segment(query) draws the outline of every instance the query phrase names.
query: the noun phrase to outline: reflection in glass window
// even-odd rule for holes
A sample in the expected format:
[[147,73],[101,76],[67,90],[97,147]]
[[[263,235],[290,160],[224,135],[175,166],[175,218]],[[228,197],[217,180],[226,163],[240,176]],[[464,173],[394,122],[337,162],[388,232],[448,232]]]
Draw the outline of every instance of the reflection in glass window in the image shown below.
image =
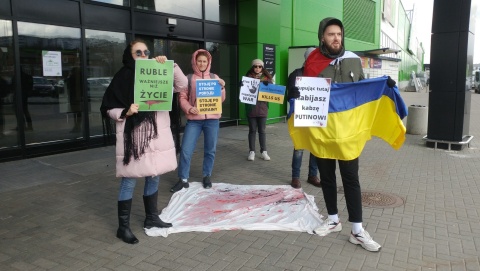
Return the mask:
[[196,18],[202,19],[202,0],[134,0],[134,7],[139,9],[152,10],[159,12],[179,15]]
[[92,1],[105,3],[117,5],[126,6],[130,6],[130,0],[92,0]]
[[206,42],[206,48],[212,56],[211,72],[219,75],[226,83],[226,99],[223,104],[222,113],[222,119],[234,119],[238,118],[236,104],[237,104],[238,94],[236,91],[236,84],[237,80],[235,74],[237,74],[236,68],[236,45],[232,45],[213,42]]
[[17,135],[17,131],[16,127],[17,123],[14,104],[15,98],[15,88],[13,79],[15,71],[13,49],[12,26],[11,21],[4,20],[0,20],[0,149],[18,146]]
[[[83,134],[83,94],[81,70],[81,48],[80,29],[68,27],[22,22],[18,22],[18,33],[19,37],[21,86],[22,106],[21,111],[25,121],[25,144],[32,144],[55,141],[81,138]],[[60,74],[53,75],[48,71],[51,66],[52,61],[56,69],[60,70]],[[52,58],[47,58],[47,52],[57,56]]]
[[232,24],[236,24],[236,7],[234,1],[226,0],[205,0],[205,19],[207,20],[224,23]]
[[193,73],[192,64],[192,54],[197,50],[201,48],[198,43],[193,42],[171,41],[169,42],[170,48],[170,57],[175,60],[175,61],[182,69],[185,74]]
[[[154,51],[152,57],[157,56],[163,55],[167,55],[167,40],[163,39],[153,39],[153,42],[151,38],[146,38],[148,39],[143,39],[146,43],[148,48],[149,48]],[[150,45],[152,44],[153,46]]]
[[125,33],[91,30],[87,29],[85,32],[86,39],[87,61],[86,59],[87,71],[87,89],[89,104],[89,112],[90,136],[96,136],[103,135],[103,129],[100,111],[101,102],[105,91],[116,72],[123,66],[122,61],[123,52],[127,44]]

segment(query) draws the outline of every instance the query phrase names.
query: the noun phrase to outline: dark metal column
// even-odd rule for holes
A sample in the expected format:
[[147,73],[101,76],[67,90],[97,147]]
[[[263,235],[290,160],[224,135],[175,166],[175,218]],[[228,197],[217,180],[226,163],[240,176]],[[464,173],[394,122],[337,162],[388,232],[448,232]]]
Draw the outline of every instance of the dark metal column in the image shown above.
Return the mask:
[[[434,142],[446,141],[460,144],[451,144],[452,149],[462,149],[464,141],[468,139],[469,127],[470,116],[471,92],[467,87],[466,80],[471,78],[473,67],[474,39],[474,17],[471,0],[434,0],[431,43],[430,78],[429,111],[428,115],[427,146],[433,146]],[[437,146],[443,148],[451,145],[443,143]]]

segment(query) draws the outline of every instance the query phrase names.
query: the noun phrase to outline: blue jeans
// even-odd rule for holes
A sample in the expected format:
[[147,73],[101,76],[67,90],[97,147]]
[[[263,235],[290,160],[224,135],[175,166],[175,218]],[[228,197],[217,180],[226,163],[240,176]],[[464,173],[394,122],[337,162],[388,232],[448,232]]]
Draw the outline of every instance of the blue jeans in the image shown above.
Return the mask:
[[191,159],[196,146],[197,141],[202,131],[204,134],[204,144],[203,173],[203,177],[210,176],[212,172],[215,158],[219,127],[219,119],[209,119],[207,120],[188,120],[186,124],[181,146],[180,158],[178,170],[178,177],[181,179],[188,179],[189,177]]
[[[134,190],[136,183],[136,179],[134,178],[122,177],[121,181],[119,194],[118,199],[118,201],[122,201],[132,199]],[[160,176],[148,176],[150,177],[145,177],[144,194],[144,196],[149,196],[153,194],[157,191],[158,191],[158,187],[160,179]]]
[[[302,163],[303,151],[302,149],[298,150],[294,149],[292,159],[292,178],[299,178],[300,176],[300,170]],[[310,152],[309,161],[309,170],[308,177],[315,176],[317,176],[318,168],[316,160],[316,157],[312,154]]]

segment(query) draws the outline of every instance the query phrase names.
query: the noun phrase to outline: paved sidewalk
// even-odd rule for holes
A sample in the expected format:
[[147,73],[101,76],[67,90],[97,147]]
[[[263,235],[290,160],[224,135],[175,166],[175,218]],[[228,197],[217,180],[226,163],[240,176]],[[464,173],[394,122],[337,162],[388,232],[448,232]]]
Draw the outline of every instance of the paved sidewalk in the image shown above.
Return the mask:
[[[379,253],[369,252],[348,242],[350,223],[344,223],[343,231],[323,237],[297,232],[265,231],[222,231],[214,233],[197,232],[172,234],[166,238],[145,236],[142,228],[144,216],[142,198],[143,182],[138,185],[134,196],[131,227],[141,243],[129,246],[115,237],[117,225],[116,208],[118,180],[115,176],[114,147],[107,147],[5,163],[0,163],[0,270],[260,270],[480,270],[480,150],[480,95],[472,94],[470,134],[475,136],[469,148],[459,151],[434,150],[425,146],[421,135],[408,135],[404,145],[398,152],[376,137],[368,142],[360,158],[360,177],[363,191],[373,196],[365,198],[366,203],[375,202],[375,195],[380,195],[377,206],[364,207],[364,226],[383,247]],[[272,161],[264,161],[258,157],[254,162],[248,161],[247,126],[221,128],[220,132],[213,181],[237,184],[290,184],[292,145],[285,122],[267,126],[267,145]],[[305,153],[301,174],[303,189],[306,193],[313,195],[322,215],[326,215],[321,190],[306,183],[308,158]],[[159,208],[166,206],[171,195],[169,189],[176,181],[176,171],[162,176],[159,191]],[[401,93],[407,105],[416,104],[428,105],[428,93]],[[191,181],[201,181],[201,142],[192,163]],[[343,194],[339,193],[340,220],[347,221],[347,214]],[[384,196],[397,199],[395,208],[383,201]]]

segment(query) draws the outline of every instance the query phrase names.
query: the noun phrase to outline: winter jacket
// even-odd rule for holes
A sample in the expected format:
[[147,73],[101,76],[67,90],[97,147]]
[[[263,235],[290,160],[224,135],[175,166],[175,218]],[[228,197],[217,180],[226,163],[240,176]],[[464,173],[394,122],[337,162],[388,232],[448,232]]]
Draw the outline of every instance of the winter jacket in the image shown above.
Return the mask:
[[[128,164],[124,165],[123,161],[124,157],[124,131],[126,118],[121,117],[122,111],[126,108],[115,108],[107,111],[108,116],[112,119],[116,121],[116,177],[130,177],[134,178],[138,177],[155,176],[171,171],[175,170],[177,166],[176,153],[173,139],[170,127],[170,121],[169,112],[165,111],[156,111],[156,121],[158,136],[150,140],[149,145],[146,149],[144,154],[140,156],[138,160],[132,158]],[[174,66],[174,92],[178,92],[187,88],[187,78],[176,63]],[[142,132],[142,125],[136,128]]]
[[303,72],[304,68],[302,67],[303,68],[298,68],[291,72],[287,80],[287,100],[293,99],[291,91],[296,85],[296,77],[300,77],[303,76]]
[[[193,73],[190,84],[190,90],[186,88],[179,93],[179,98],[180,106],[184,112],[188,120],[196,120],[217,119],[221,119],[221,114],[192,114],[188,112],[192,107],[196,107],[196,79],[210,79],[210,70],[211,66],[212,58],[209,52],[202,49],[200,49],[193,53],[191,62],[194,73]],[[205,52],[208,56],[208,65],[205,71],[201,72],[198,68],[196,64],[196,57],[199,52]],[[221,88],[221,95],[222,101],[223,103],[226,97],[226,93],[225,88]],[[214,78],[221,79],[216,74]]]
[[296,78],[299,77],[303,76],[304,67],[303,66],[300,68],[298,68],[291,72],[287,80],[287,100],[289,104],[289,106],[287,114],[287,119],[289,119],[291,115],[292,115],[294,111],[294,107],[295,99],[293,93],[292,95],[292,91],[296,86]]
[[362,67],[360,58],[352,52],[346,51],[344,56],[340,58],[334,60],[322,71],[318,75],[318,77],[327,78],[331,78],[333,83],[337,83],[356,82],[365,79]]
[[[245,104],[246,113],[247,117],[267,117],[268,115],[268,102],[262,101],[258,101],[258,99],[256,105],[249,104]],[[261,82],[266,81],[267,81],[272,84],[271,80],[268,80],[268,78],[262,75],[261,77],[256,79],[260,79]],[[251,75],[247,75],[247,76],[252,78],[256,78],[255,76]]]
[[[318,36],[320,43],[320,47],[314,50],[308,57],[305,64],[305,70],[304,74],[307,76],[315,76],[332,79],[332,83],[356,82],[365,79],[360,59],[357,55],[349,51],[345,51],[344,29],[341,21],[335,18],[330,17],[322,20],[319,25]],[[330,24],[335,24],[340,26],[342,31],[342,50],[336,54],[332,54],[327,50],[326,46],[322,41],[322,37],[325,30]],[[318,74],[310,74],[314,70],[320,70]]]

